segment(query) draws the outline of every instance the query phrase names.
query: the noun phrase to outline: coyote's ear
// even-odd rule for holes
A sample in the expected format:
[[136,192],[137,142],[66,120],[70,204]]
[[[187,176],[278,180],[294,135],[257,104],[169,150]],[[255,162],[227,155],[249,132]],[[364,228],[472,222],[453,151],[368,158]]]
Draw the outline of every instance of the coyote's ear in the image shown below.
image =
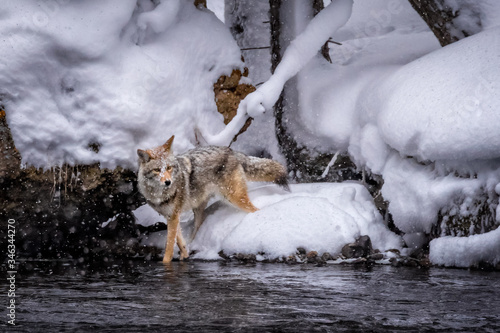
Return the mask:
[[138,149],[137,152],[140,162],[146,163],[151,160],[151,156],[149,152],[144,150]]
[[173,135],[170,139],[169,138],[165,144],[164,143],[162,147],[165,152],[170,152],[173,141],[175,136]]

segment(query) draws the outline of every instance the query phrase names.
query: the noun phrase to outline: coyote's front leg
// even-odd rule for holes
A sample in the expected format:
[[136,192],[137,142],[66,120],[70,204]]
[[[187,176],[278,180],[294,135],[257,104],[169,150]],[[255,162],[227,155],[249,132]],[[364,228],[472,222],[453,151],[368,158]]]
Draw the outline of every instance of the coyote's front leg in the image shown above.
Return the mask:
[[175,243],[177,236],[179,224],[179,214],[175,213],[168,218],[167,225],[167,237],[165,247],[165,251],[163,259],[163,263],[169,263],[172,261],[174,250]]
[[172,261],[176,239],[180,252],[180,260],[188,258],[188,254],[185,240],[184,240],[180,226],[179,213],[175,213],[168,218],[167,227],[167,238],[165,248],[165,252],[163,260],[164,263],[168,263]]

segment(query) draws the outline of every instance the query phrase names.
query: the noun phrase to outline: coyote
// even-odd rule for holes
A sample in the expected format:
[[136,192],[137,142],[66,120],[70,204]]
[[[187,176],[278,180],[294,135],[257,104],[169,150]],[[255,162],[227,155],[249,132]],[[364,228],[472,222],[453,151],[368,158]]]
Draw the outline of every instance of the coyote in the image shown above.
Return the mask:
[[284,166],[275,161],[269,159],[246,156],[227,147],[209,146],[196,148],[176,157],[171,150],[174,137],[173,135],[164,145],[155,148],[146,150],[138,149],[139,163],[138,182],[139,190],[144,196],[150,206],[167,219],[168,231],[163,262],[167,263],[172,260],[175,242],[176,240],[180,251],[180,260],[188,257],[186,243],[182,235],[179,221],[179,217],[182,212],[192,209],[194,213],[194,228],[191,238],[193,240],[204,219],[204,210],[210,198],[216,194],[220,194],[231,203],[246,212],[254,212],[258,210],[251,202],[248,196],[246,181],[268,181],[273,182],[288,190],[287,172]]

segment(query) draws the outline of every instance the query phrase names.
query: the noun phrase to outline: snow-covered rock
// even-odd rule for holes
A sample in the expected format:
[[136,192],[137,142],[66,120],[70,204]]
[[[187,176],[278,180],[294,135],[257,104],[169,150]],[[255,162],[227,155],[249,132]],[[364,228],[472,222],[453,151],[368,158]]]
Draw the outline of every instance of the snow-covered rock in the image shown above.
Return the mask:
[[430,259],[434,264],[446,266],[459,267],[476,267],[481,263],[486,263],[494,265],[500,262],[500,228],[499,228],[484,234],[474,235],[467,237],[443,237],[432,240],[430,244]]
[[[136,168],[136,149],[156,146],[175,133],[177,149],[186,150],[195,144],[195,129],[210,133],[217,132],[224,128],[222,117],[218,114],[214,100],[213,85],[222,74],[229,75],[233,69],[242,67],[240,51],[227,28],[210,11],[197,9],[189,1],[166,1],[155,7],[152,1],[121,0],[72,2],[64,1],[41,2],[33,0],[22,0],[2,4],[0,27],[0,44],[4,51],[0,61],[0,97],[8,115],[7,120],[23,163],[40,167],[68,164],[85,164],[100,162],[103,167],[113,168],[117,165],[132,168]],[[98,153],[88,146],[98,147]]]
[[377,124],[384,141],[401,153],[422,160],[462,160],[491,159],[500,157],[500,134],[497,129],[500,123],[500,84],[500,68],[499,64],[500,44],[500,28],[493,28],[447,46],[418,59],[403,67],[387,79],[379,89],[380,101]]
[[[347,182],[332,184],[324,183],[291,185],[291,192],[286,192],[273,185],[254,186],[249,192],[251,200],[261,210],[250,214],[241,211],[228,204],[218,204],[207,209],[209,213],[190,246],[190,250],[198,250],[193,258],[204,259],[219,259],[220,250],[229,255],[236,253],[256,254],[263,253],[265,258],[273,258],[284,257],[295,254],[299,247],[320,253],[328,252],[334,255],[339,254],[345,244],[354,242],[360,235],[368,235],[372,241],[373,247],[383,251],[402,248],[402,239],[387,228],[375,206],[370,195],[364,186],[360,184]],[[156,218],[150,219],[150,213],[144,213],[149,208],[142,208],[140,213],[136,215],[139,224],[150,224],[156,222]],[[192,221],[188,215],[181,224],[186,238],[190,235]],[[163,248],[166,234],[153,236],[158,247]],[[150,245],[152,240],[143,240]]]

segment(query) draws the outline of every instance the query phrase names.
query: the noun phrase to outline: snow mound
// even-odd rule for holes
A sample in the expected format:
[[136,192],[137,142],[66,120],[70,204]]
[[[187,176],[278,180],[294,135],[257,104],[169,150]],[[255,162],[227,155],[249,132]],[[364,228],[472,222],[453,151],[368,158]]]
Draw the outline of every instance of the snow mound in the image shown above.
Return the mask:
[[218,252],[222,250],[227,254],[240,253],[265,253],[265,257],[274,258],[295,254],[298,247],[304,247],[307,251],[329,252],[334,255],[339,253],[343,245],[352,242],[361,235],[370,235],[373,246],[383,251],[394,248],[400,249],[402,245],[401,238],[390,231],[383,222],[368,192],[362,185],[354,183],[342,183],[328,184],[309,184],[291,185],[291,193],[285,192],[271,185],[255,188],[249,192],[251,199],[260,210],[252,214],[246,214],[229,205],[223,205],[207,216],[195,239],[189,249],[199,251],[193,258],[206,259],[219,259]]
[[176,134],[176,148],[183,150],[191,149],[195,141],[195,128],[209,133],[221,131],[224,126],[222,117],[217,111],[214,99],[213,84],[222,75],[242,66],[240,51],[229,31],[210,11],[194,8],[192,1],[164,1],[155,6],[155,2],[130,0],[41,2],[32,0],[3,3],[0,26],[0,44],[5,52],[0,59],[0,100],[7,112],[7,119],[15,142],[25,164],[41,167],[50,167],[64,164],[87,164],[100,162],[102,167],[113,168],[118,165],[131,168],[136,168],[136,149],[160,145],[172,134]]
[[[349,150],[356,162],[383,176],[384,182],[381,193],[387,201],[396,226],[406,234],[423,233],[429,234],[438,221],[439,211],[457,200],[469,201],[482,200],[486,193],[494,193],[494,189],[500,180],[498,162],[500,155],[500,136],[497,129],[500,125],[500,100],[500,71],[497,65],[500,51],[500,27],[493,27],[453,44],[429,53],[386,75],[382,80],[367,84],[356,104],[356,110],[359,114],[358,122],[349,139]],[[463,240],[452,238],[445,242],[462,244]],[[469,248],[479,256],[481,252],[479,246]],[[459,267],[469,264],[465,261]]]
[[479,263],[486,263],[494,265],[500,262],[500,228],[499,228],[484,234],[475,235],[467,237],[443,237],[430,241],[430,259],[433,264],[457,267],[477,267]]
[[498,66],[500,50],[500,27],[487,30],[431,53],[403,67],[385,81],[380,90],[381,100],[377,122],[382,136],[389,145],[403,154],[416,157],[422,160],[463,160],[490,159],[500,157],[500,133],[497,129],[500,125],[500,98],[500,66]]
[[264,207],[254,214],[247,215],[243,219],[223,241],[221,246],[225,253],[250,253],[263,252],[272,257],[276,257],[295,253],[298,246],[320,252],[339,253],[342,246],[355,240],[355,236],[359,234],[359,229],[353,218],[342,210],[336,209],[326,198],[292,197]]
[[[250,215],[228,204],[217,201],[206,209],[207,216],[196,237],[189,246],[190,250],[198,251],[192,258],[211,260],[220,259],[219,253],[222,249],[228,255],[235,253],[255,254],[264,253],[264,258],[273,258],[284,257],[295,254],[298,247],[303,247],[308,251],[329,252],[333,255],[339,254],[345,244],[353,242],[361,235],[368,235],[371,239],[373,247],[383,251],[402,248],[402,239],[387,228],[365,187],[356,183],[290,184],[291,192],[286,192],[273,185],[253,185],[249,192],[250,199],[260,210]],[[146,204],[134,212],[137,224],[148,226],[165,220]],[[141,243],[164,248],[166,232],[158,232],[144,238]],[[193,225],[192,214],[187,213],[180,218],[184,237],[189,240]]]

